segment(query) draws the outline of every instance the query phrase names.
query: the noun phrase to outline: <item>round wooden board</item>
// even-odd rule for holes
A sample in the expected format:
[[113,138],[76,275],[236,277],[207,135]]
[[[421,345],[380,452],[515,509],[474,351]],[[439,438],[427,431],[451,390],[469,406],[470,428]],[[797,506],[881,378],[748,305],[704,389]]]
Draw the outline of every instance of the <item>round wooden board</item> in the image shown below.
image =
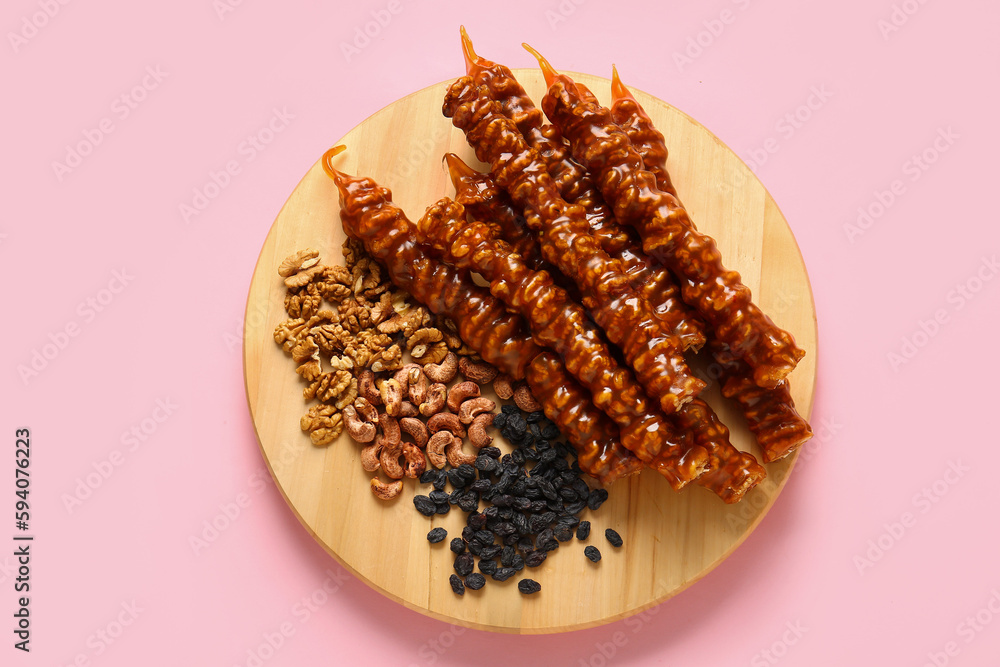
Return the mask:
[[[456,597],[447,584],[454,560],[446,542],[430,545],[425,536],[432,527],[445,526],[450,538],[459,535],[466,515],[459,511],[429,519],[414,511],[412,496],[430,489],[407,479],[402,495],[389,503],[374,498],[360,463],[359,448],[345,434],[328,448],[315,448],[298,425],[307,408],[292,360],[273,342],[272,331],[286,316],[283,307],[284,288],[276,272],[282,258],[302,248],[317,248],[326,263],[343,262],[340,249],[345,236],[340,225],[337,190],[317,162],[306,174],[279,214],[261,250],[249,293],[244,338],[244,366],[249,407],[265,461],[287,501],[308,531],[345,567],[380,592],[410,608],[442,620],[485,630],[521,633],[550,633],[590,627],[626,617],[671,597],[707,574],[743,542],[776,500],[796,457],[768,466],[769,477],[739,504],[729,507],[705,489],[692,485],[679,494],[672,491],[663,478],[650,471],[611,486],[610,498],[598,512],[583,512],[594,528],[586,544],[598,545],[604,557],[597,565],[589,562],[576,538],[552,553],[543,565],[501,584],[490,580],[484,589]],[[791,376],[795,400],[802,415],[810,415],[814,388],[817,338],[814,307],[806,270],[792,233],[773,199],[747,166],[715,136],[684,113],[637,90],[635,94],[667,137],[670,153],[668,166],[678,191],[699,229],[715,237],[728,267],[739,270],[759,305],[781,326],[791,332],[808,354]],[[415,221],[429,204],[453,192],[440,158],[451,150],[473,165],[479,164],[464,138],[440,112],[446,82],[412,94],[375,113],[337,142],[349,147],[336,164],[347,173],[371,176],[394,191],[394,199]],[[731,429],[735,446],[760,454],[741,416],[711,386],[705,395]],[[539,71],[518,69],[516,75],[536,101],[545,90]],[[610,100],[610,81],[597,76],[572,74],[605,101]],[[528,575],[542,584],[542,592],[531,597],[520,595],[515,582]],[[602,533],[614,527],[626,541],[621,549],[612,548]]]

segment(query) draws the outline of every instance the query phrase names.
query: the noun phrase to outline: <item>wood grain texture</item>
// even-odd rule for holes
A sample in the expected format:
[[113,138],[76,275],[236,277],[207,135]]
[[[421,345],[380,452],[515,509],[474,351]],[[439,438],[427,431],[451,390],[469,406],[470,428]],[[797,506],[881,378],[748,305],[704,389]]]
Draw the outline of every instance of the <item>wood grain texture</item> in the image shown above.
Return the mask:
[[[776,500],[797,457],[768,466],[769,477],[740,504],[730,507],[699,486],[675,494],[663,478],[649,471],[610,487],[610,500],[596,513],[586,511],[583,517],[594,522],[587,544],[596,544],[604,556],[600,564],[589,563],[575,538],[551,554],[542,567],[520,573],[540,581],[543,591],[527,598],[517,591],[518,576],[503,584],[488,580],[486,588],[455,597],[448,584],[453,558],[446,542],[431,546],[425,536],[432,527],[445,526],[450,538],[459,535],[466,516],[459,511],[429,519],[418,514],[412,506],[412,495],[429,490],[408,479],[400,497],[390,503],[376,500],[359,461],[360,448],[345,435],[327,448],[315,448],[299,429],[299,418],[308,409],[293,363],[272,340],[273,328],[286,317],[283,307],[284,288],[275,271],[283,258],[301,248],[317,248],[326,263],[342,262],[340,247],[343,240],[336,189],[316,162],[282,208],[264,244],[249,290],[244,337],[244,367],[248,402],[262,452],[280,491],[308,531],[345,567],[380,592],[410,608],[446,621],[487,630],[521,633],[549,633],[590,627],[625,617],[671,597],[707,574],[743,542]],[[808,352],[791,377],[794,398],[802,415],[810,414],[814,389],[817,339],[814,306],[806,270],[791,231],[777,206],[760,182],[729,148],[692,118],[640,91],[633,91],[667,138],[670,154],[668,166],[679,193],[699,229],[715,237],[728,267],[738,269],[761,307]],[[453,193],[440,158],[453,150],[472,165],[479,164],[462,136],[440,112],[446,82],[414,93],[382,109],[337,141],[349,147],[336,164],[347,173],[369,175],[393,190],[394,198],[415,221],[434,200]],[[733,432],[734,445],[761,456],[738,410],[721,399],[714,383],[704,394]],[[537,101],[544,90],[538,71],[517,70],[517,76]],[[599,77],[572,74],[607,102],[610,98],[610,81]],[[603,537],[608,526],[619,530],[626,544],[615,550]],[[317,157],[329,146],[317,145]]]

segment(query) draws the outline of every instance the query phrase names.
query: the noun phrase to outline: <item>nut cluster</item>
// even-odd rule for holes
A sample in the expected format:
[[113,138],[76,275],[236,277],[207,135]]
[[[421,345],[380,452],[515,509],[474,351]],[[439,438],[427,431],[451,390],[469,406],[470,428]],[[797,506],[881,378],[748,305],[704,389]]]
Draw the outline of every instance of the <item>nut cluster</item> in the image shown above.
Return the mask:
[[[328,446],[344,432],[361,445],[361,461],[366,472],[381,472],[391,480],[385,483],[376,475],[371,482],[372,493],[382,499],[392,499],[401,492],[403,477],[418,478],[430,465],[438,469],[474,461],[477,456],[462,450],[466,437],[476,450],[493,442],[485,428],[492,422],[493,401],[480,396],[480,385],[495,380],[498,371],[465,345],[451,319],[433,316],[425,306],[415,303],[405,291],[395,288],[382,268],[358,242],[348,239],[343,246],[345,266],[323,266],[316,250],[301,250],[286,258],[277,270],[287,289],[284,304],[289,318],[275,328],[274,339],[297,365],[296,372],[306,383],[303,398],[317,401],[299,421],[315,446]],[[449,386],[460,373],[465,380]]]

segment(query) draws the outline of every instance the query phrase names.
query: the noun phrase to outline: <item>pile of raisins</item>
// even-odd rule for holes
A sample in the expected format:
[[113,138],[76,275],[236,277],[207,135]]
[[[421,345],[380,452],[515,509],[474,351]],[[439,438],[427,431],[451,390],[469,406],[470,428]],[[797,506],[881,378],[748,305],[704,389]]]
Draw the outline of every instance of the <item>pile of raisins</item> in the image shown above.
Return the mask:
[[[583,478],[573,448],[555,440],[561,436],[558,428],[540,412],[524,413],[514,405],[504,405],[492,423],[515,449],[504,456],[499,448],[492,446],[481,449],[474,465],[466,464],[447,470],[429,469],[421,475],[420,482],[434,487],[427,495],[416,495],[412,501],[422,515],[447,514],[453,505],[469,515],[461,537],[451,539],[450,548],[456,555],[450,585],[456,594],[463,595],[466,588],[478,590],[485,584],[485,575],[497,581],[506,581],[525,569],[539,567],[546,559],[548,554],[576,536],[581,541],[590,535],[590,522],[577,518],[584,509],[597,510],[609,495],[604,488],[591,489]],[[541,586],[530,578],[519,581],[519,590],[526,595],[538,592]],[[589,547],[586,556],[595,562],[601,558],[595,547]],[[444,540],[442,533],[433,532],[427,538],[432,541]]]

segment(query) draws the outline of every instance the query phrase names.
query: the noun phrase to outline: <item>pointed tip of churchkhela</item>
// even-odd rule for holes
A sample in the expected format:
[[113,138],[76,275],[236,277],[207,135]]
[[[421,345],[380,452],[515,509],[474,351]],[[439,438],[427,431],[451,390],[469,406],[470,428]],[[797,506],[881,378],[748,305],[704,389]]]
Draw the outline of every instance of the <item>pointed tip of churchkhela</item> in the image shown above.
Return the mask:
[[454,153],[445,153],[444,160],[448,169],[453,185],[457,185],[458,181],[463,178],[466,178],[475,174],[475,170],[462,160],[459,156]]
[[619,76],[616,66],[613,63],[612,68],[612,101],[616,102],[621,99],[633,97],[630,91],[623,84]]
[[479,65],[481,58],[475,53],[472,41],[463,24],[460,28],[462,47],[466,67],[467,75],[472,76],[474,71]]
[[322,166],[327,175],[332,179],[339,184],[344,179],[344,174],[332,166],[331,162],[332,158],[347,150],[346,146],[341,144],[333,147],[325,152],[321,160]]
[[535,57],[543,73],[545,80],[547,86],[551,86],[560,75],[540,53],[532,47],[526,43],[522,43],[522,46]]

